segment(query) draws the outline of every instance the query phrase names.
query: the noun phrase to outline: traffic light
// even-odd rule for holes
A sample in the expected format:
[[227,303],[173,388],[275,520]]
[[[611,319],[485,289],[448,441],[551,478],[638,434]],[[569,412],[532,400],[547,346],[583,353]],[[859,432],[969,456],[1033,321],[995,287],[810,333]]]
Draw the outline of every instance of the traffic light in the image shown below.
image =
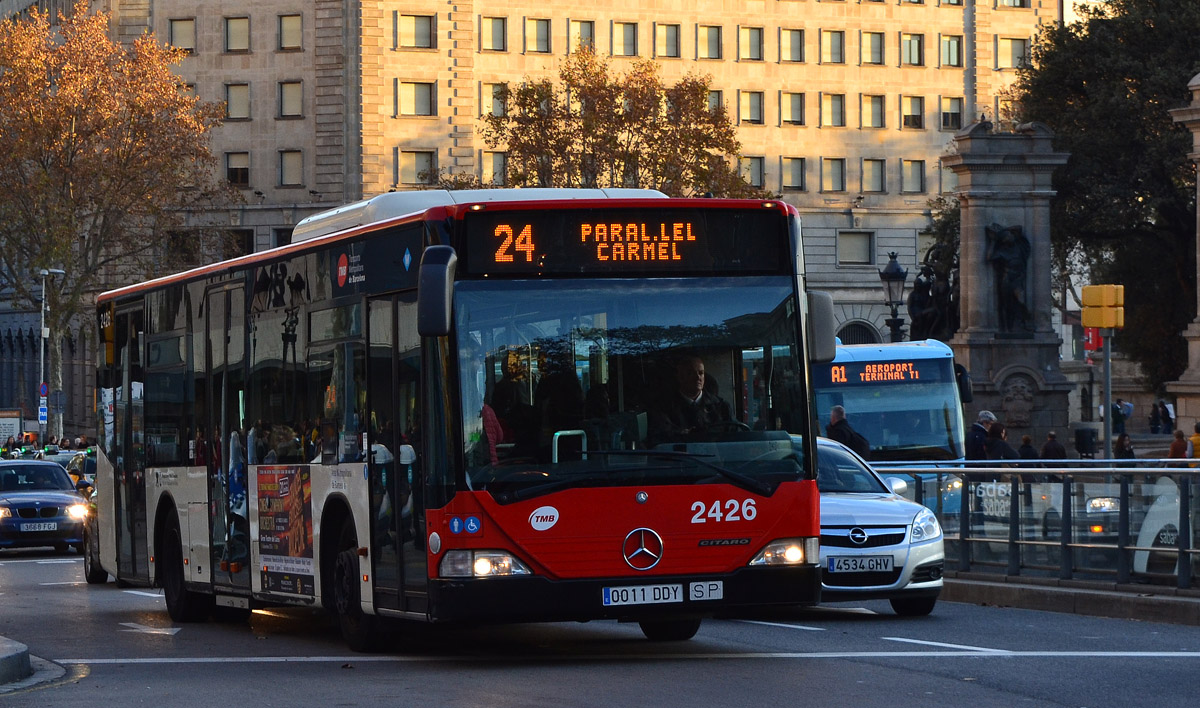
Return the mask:
[[1082,287],[1082,326],[1087,327],[1093,327],[1111,329],[1124,327],[1124,286],[1108,284],[1086,286]]

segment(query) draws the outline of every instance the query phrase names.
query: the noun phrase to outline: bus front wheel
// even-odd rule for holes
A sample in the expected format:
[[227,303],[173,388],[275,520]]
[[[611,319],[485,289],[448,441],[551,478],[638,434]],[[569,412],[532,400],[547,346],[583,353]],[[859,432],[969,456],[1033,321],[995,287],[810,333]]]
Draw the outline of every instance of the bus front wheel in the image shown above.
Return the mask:
[[652,641],[681,641],[688,640],[694,637],[701,625],[701,618],[688,619],[651,621],[643,621],[638,623],[645,637]]
[[98,541],[91,528],[90,523],[85,523],[83,532],[84,542],[82,546],[84,558],[84,571],[85,579],[88,584],[103,584],[107,582],[108,574],[101,565],[99,558]]
[[162,583],[167,610],[172,620],[179,622],[198,622],[206,619],[213,605],[213,596],[188,590],[185,584],[181,534],[178,519],[172,513],[164,525],[161,553]]
[[376,648],[378,640],[375,618],[364,613],[361,606],[360,595],[358,546],[354,521],[349,517],[343,525],[339,539],[338,550],[334,567],[334,609],[342,637],[352,651],[367,652]]

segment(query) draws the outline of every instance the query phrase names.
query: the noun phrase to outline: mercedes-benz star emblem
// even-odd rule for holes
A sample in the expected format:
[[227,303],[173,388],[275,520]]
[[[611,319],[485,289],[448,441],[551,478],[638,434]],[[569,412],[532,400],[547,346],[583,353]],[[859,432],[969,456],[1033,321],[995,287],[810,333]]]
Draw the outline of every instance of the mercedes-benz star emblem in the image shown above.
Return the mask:
[[648,570],[656,566],[661,559],[663,552],[663,542],[660,536],[653,530],[646,528],[639,528],[630,532],[625,539],[623,546],[623,556],[628,565],[635,570],[642,571]]
[[868,535],[866,531],[859,527],[855,527],[849,530],[849,537],[852,542],[857,545],[864,545],[868,540]]

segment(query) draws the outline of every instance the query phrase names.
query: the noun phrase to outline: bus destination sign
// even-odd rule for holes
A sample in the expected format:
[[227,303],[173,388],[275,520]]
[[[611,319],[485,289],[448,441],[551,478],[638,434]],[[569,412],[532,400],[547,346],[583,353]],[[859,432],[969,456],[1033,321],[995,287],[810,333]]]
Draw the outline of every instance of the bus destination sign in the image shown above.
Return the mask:
[[589,273],[704,272],[730,271],[776,273],[786,264],[783,239],[771,239],[770,234],[785,234],[782,212],[765,210],[634,209],[592,210],[503,211],[470,213],[466,218],[467,271],[473,274]]
[[829,367],[829,374],[825,383],[836,385],[853,385],[926,381],[938,381],[943,379],[946,366],[945,360],[933,359],[923,360],[902,360],[886,362],[851,362],[835,364]]

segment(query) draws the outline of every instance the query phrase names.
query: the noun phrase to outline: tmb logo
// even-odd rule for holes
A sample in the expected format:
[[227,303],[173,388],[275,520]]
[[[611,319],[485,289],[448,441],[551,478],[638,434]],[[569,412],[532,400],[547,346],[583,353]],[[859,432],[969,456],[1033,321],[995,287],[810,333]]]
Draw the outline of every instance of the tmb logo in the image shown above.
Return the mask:
[[543,506],[534,510],[529,517],[529,523],[534,530],[540,531],[544,531],[549,529],[555,525],[559,518],[559,512],[554,506]]
[[338,258],[336,275],[338,287],[344,287],[346,283],[348,275],[348,260],[347,255],[343,253]]

